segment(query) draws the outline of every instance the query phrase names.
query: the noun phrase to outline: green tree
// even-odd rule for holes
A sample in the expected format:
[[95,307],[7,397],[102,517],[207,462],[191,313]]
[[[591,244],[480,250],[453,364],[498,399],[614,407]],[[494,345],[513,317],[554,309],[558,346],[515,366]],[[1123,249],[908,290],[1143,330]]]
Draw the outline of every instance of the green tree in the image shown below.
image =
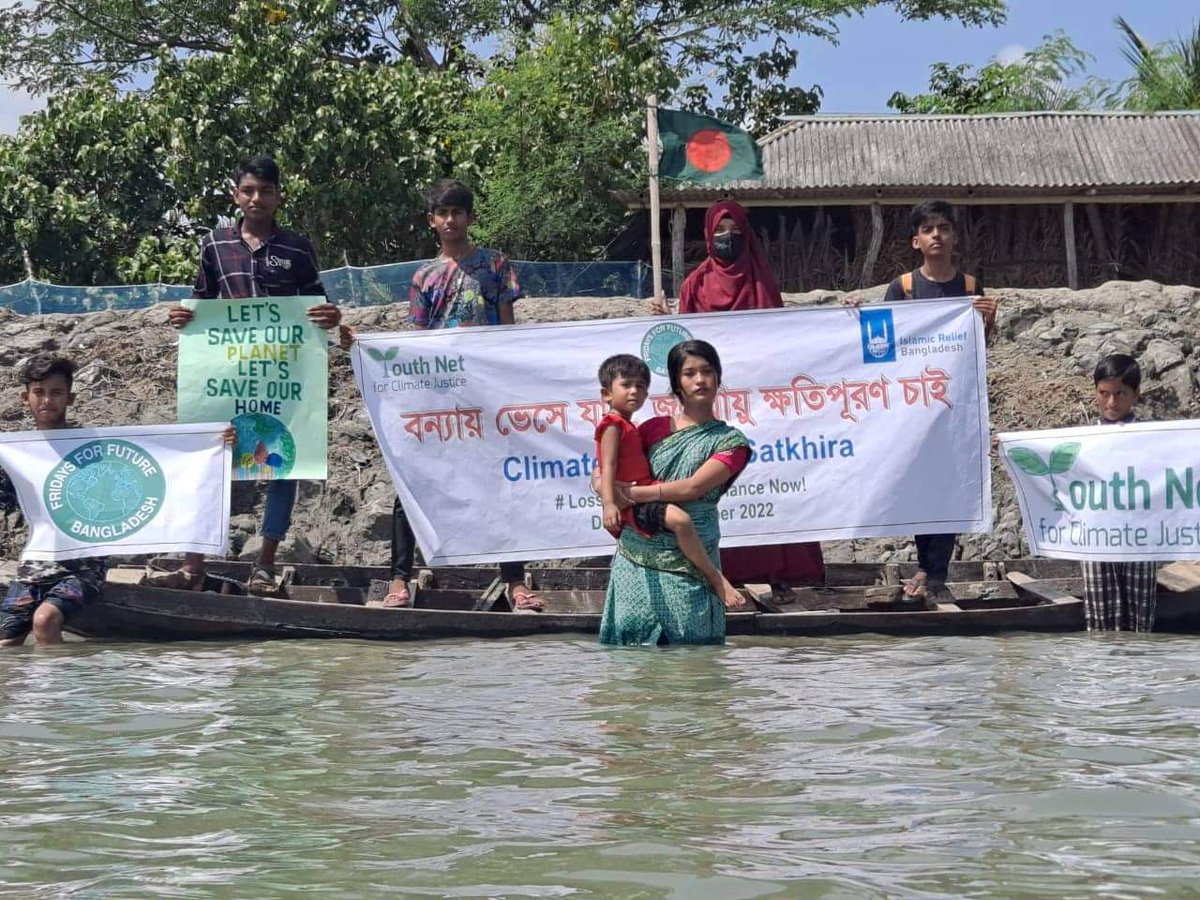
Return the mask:
[[[37,275],[76,284],[113,284],[125,279],[124,260],[135,255],[142,244],[166,247],[190,231],[175,214],[178,198],[162,177],[165,161],[154,103],[141,94],[121,93],[104,81],[93,81],[51,99],[46,110],[26,120],[18,134],[0,141],[0,283],[25,277],[24,253],[28,253]],[[149,280],[178,276],[178,258],[162,252],[153,268],[136,274]]]
[[481,236],[523,256],[569,258],[598,253],[623,216],[611,193],[644,177],[643,97],[654,90],[662,103],[707,110],[763,132],[786,113],[815,110],[820,89],[793,87],[798,38],[836,40],[838,21],[877,6],[890,7],[909,19],[944,17],[979,26],[1003,20],[1003,0],[730,0],[721,4],[689,0],[328,0],[180,0],[158,5],[128,0],[41,1],[0,6],[0,75],[26,89],[60,91],[47,111],[28,117],[18,137],[0,144],[0,266],[19,278],[27,248],[42,276],[81,283],[178,277],[193,266],[197,238],[231,210],[228,179],[238,159],[256,151],[274,154],[285,172],[285,222],[311,235],[325,264],[376,263],[423,255],[431,249],[418,190],[440,174],[462,176],[480,190]]
[[910,96],[896,91],[888,101],[889,107],[908,114],[973,114],[1044,110],[1073,110],[1093,108],[1103,104],[1111,93],[1111,87],[1103,81],[1088,77],[1081,86],[1073,86],[1069,80],[1084,74],[1090,55],[1078,48],[1062,31],[1045,36],[1039,45],[1010,63],[994,59],[979,69],[966,64],[954,66],[941,62],[932,65],[928,93]]
[[1192,110],[1200,108],[1200,22],[1194,23],[1190,34],[1168,43],[1155,46],[1146,42],[1124,18],[1118,17],[1115,22],[1124,39],[1123,54],[1133,69],[1135,75],[1122,85],[1120,102],[1125,108],[1148,111],[1171,110]]

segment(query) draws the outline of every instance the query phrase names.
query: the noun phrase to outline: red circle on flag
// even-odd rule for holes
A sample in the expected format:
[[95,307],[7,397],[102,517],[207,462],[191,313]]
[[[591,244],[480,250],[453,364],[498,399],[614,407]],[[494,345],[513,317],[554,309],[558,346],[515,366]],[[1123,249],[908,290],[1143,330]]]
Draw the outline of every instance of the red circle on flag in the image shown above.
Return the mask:
[[726,134],[722,131],[715,129],[703,129],[694,133],[686,142],[686,156],[689,163],[698,170],[709,173],[716,173],[726,167],[732,158],[733,152]]

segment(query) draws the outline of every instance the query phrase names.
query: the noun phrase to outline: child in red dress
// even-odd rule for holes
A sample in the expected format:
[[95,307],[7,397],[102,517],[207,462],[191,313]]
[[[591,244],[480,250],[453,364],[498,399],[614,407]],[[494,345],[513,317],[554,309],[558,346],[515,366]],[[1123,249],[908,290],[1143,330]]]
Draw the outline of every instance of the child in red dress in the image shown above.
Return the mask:
[[667,530],[675,535],[680,551],[709,584],[713,592],[722,599],[737,595],[736,590],[722,574],[707,553],[689,514],[680,505],[657,502],[640,504],[621,510],[616,501],[616,482],[644,485],[655,484],[640,433],[630,419],[644,404],[647,399],[651,375],[648,366],[638,357],[628,354],[619,354],[609,358],[600,366],[599,377],[603,397],[611,410],[602,418],[595,431],[596,455],[599,461],[600,483],[604,527],[618,539],[624,526],[632,527],[645,537]]

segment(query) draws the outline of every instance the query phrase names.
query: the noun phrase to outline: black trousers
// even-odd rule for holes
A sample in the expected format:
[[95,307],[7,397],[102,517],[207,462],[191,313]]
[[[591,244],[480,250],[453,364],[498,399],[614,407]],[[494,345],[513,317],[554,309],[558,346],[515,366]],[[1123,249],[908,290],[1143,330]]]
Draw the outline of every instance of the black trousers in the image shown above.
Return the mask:
[[[399,497],[394,500],[391,548],[391,575],[393,580],[402,579],[406,581],[411,577],[414,562],[415,548],[415,538]],[[500,564],[500,577],[506,584],[524,580],[524,562],[507,562]]]
[[929,535],[915,535],[915,541],[919,567],[927,573],[928,580],[934,582],[946,582],[949,564],[953,555],[957,534],[931,534]]

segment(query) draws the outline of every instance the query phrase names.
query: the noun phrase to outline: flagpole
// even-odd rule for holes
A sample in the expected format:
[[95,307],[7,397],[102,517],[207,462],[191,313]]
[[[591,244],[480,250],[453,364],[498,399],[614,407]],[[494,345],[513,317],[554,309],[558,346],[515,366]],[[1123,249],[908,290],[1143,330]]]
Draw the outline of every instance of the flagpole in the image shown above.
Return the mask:
[[647,100],[647,123],[646,128],[649,159],[650,225],[653,288],[653,298],[656,302],[663,292],[662,265],[662,253],[660,229],[660,204],[658,175],[659,171],[659,138],[657,122],[657,104],[656,95],[648,95]]

